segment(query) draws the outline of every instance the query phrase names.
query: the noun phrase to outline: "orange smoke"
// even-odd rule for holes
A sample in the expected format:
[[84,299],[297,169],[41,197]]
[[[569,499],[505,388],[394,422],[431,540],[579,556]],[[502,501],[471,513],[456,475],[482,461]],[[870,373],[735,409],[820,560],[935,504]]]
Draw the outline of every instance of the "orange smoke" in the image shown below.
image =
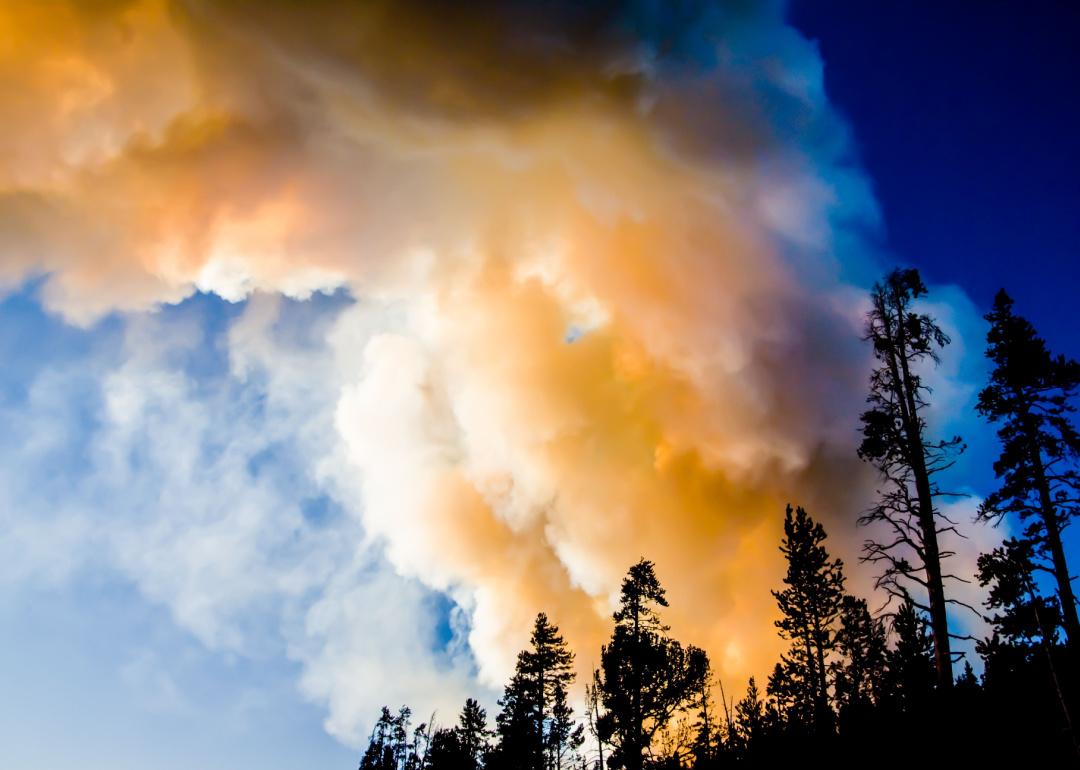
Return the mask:
[[485,682],[503,680],[537,610],[546,610],[589,666],[609,630],[613,597],[625,568],[643,555],[654,560],[670,595],[673,633],[708,649],[726,678],[761,672],[778,656],[772,597],[782,571],[777,545],[784,503],[796,500],[833,526],[838,551],[867,487],[851,446],[863,372],[861,353],[830,249],[835,163],[776,136],[753,100],[759,86],[823,132],[832,126],[812,51],[769,10],[723,22],[695,19],[713,45],[731,53],[752,33],[771,36],[774,48],[741,53],[752,79],[702,72],[682,62],[670,72],[621,35],[594,35],[609,20],[569,17],[564,55],[510,29],[511,16],[477,27],[425,15],[425,3],[311,5],[150,0],[93,4],[14,1],[0,11],[0,280],[45,273],[45,303],[74,322],[90,323],[108,311],[145,309],[204,290],[235,301],[258,289],[300,296],[345,285],[359,302],[340,322],[361,328],[362,364],[337,404],[337,438],[363,482],[355,508],[398,570],[448,592],[470,613],[468,640]]

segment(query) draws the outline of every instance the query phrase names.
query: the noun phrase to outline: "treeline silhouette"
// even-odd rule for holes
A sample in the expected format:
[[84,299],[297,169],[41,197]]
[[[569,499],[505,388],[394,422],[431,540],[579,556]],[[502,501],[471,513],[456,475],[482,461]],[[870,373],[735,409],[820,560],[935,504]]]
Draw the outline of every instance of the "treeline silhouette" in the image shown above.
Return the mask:
[[[1022,761],[1047,768],[1080,765],[1075,724],[1080,625],[1061,533],[1080,511],[1080,439],[1073,418],[1080,363],[1052,353],[1003,290],[990,311],[987,355],[994,367],[975,409],[997,427],[1002,449],[993,469],[1001,485],[979,507],[978,520],[995,523],[1009,516],[1021,531],[978,559],[976,575],[954,575],[941,537],[967,525],[947,518],[941,502],[954,494],[938,484],[965,446],[960,438],[931,436],[924,416],[932,394],[920,375],[950,340],[919,302],[927,291],[916,270],[895,270],[873,287],[865,334],[875,356],[858,454],[880,472],[877,498],[857,521],[869,531],[861,559],[878,567],[877,587],[887,600],[880,609],[845,591],[844,563],[829,554],[825,528],[801,507],[787,507],[780,547],[788,567],[781,586],[772,592],[780,612],[775,628],[789,646],[763,685],[751,677],[743,695],[729,698],[703,650],[674,639],[661,617],[668,601],[650,560],[631,566],[622,584],[611,637],[599,652],[600,665],[585,684],[584,712],[579,718],[570,704],[574,654],[546,614],[537,615],[528,649],[521,651],[492,723],[476,700],[467,700],[454,727],[437,727],[433,719],[413,727],[410,709],[382,710],[359,766],[363,770],[625,770],[833,764],[898,767],[984,764],[993,768]],[[974,645],[984,673],[977,675],[952,647],[951,612],[980,612],[959,602],[949,590],[955,580],[976,581],[989,590],[983,615],[991,634]]]

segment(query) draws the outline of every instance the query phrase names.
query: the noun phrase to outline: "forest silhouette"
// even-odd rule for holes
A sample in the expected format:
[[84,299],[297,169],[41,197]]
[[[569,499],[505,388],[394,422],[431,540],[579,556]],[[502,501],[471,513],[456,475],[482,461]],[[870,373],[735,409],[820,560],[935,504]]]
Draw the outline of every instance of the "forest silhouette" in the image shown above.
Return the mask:
[[[938,483],[965,447],[961,438],[932,436],[924,416],[933,396],[921,376],[950,341],[933,317],[919,310],[927,290],[916,269],[891,271],[871,292],[864,337],[874,356],[857,454],[879,471],[878,495],[853,524],[868,534],[860,558],[876,569],[878,595],[869,599],[847,594],[843,562],[829,553],[826,529],[801,507],[786,507],[780,548],[787,570],[773,594],[778,609],[777,632],[788,646],[763,685],[753,678],[733,697],[714,673],[704,650],[673,638],[662,614],[669,603],[654,564],[645,558],[630,567],[623,581],[610,638],[599,652],[599,666],[584,685],[584,714],[571,708],[575,658],[554,622],[542,611],[536,617],[528,649],[522,651],[492,720],[473,698],[465,703],[455,726],[415,723],[410,708],[382,709],[360,763],[360,770],[615,770],[826,765],[892,767],[1028,763],[1056,767],[1080,765],[1076,726],[1080,624],[1061,532],[1080,514],[1080,437],[1074,419],[1080,363],[1053,353],[1002,290],[988,315],[987,356],[993,366],[975,410],[997,428],[1002,450],[993,467],[999,486],[981,503],[975,523],[950,520],[941,502],[954,494]],[[978,559],[976,575],[957,575],[950,570],[941,535],[1008,519],[1018,533]],[[979,612],[990,633],[975,643],[982,675],[952,645],[949,618],[956,612]],[[965,607],[952,593],[955,581],[975,581],[988,590],[984,608]]]

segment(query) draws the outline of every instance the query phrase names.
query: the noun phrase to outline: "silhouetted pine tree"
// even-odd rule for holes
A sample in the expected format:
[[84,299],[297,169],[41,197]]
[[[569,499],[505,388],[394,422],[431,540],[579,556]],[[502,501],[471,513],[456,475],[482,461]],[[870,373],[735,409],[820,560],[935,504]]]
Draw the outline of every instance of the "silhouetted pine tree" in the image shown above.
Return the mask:
[[735,706],[735,730],[729,741],[734,752],[738,756],[752,756],[758,744],[766,738],[766,709],[754,677],[750,677],[745,696]]
[[[986,606],[995,613],[987,619],[993,627],[993,635],[976,646],[985,663],[984,689],[989,705],[985,708],[1000,730],[1014,730],[1031,738],[1035,754],[1057,760],[1068,757],[1075,762],[1080,756],[1073,721],[1076,674],[1076,663],[1058,643],[1058,628],[1061,617],[1056,598],[1041,595],[1034,578],[1034,544],[1023,539],[1009,539],[1000,547],[979,557],[977,576],[981,585],[989,588]],[[1010,714],[1007,720],[993,719],[1000,714]],[[1025,704],[1018,710],[1015,704]]]
[[1033,555],[1045,561],[1055,578],[1063,625],[1071,647],[1080,648],[1080,623],[1061,534],[1072,518],[1080,515],[1080,482],[1076,462],[1080,454],[1080,435],[1071,421],[1075,408],[1071,402],[1080,387],[1080,362],[1052,354],[1029,321],[1013,313],[1013,300],[1002,289],[996,296],[992,311],[985,318],[992,324],[987,336],[987,356],[995,363],[988,386],[981,391],[976,409],[991,422],[998,423],[1002,450],[993,467],[1002,485],[981,505],[980,516],[994,522],[1009,514],[1029,523],[1023,536],[1035,546]]
[[395,718],[388,708],[384,706],[380,716],[376,722],[369,740],[369,744],[362,757],[359,770],[397,770],[397,764],[394,754],[393,729],[395,722]]
[[428,733],[426,725],[421,725],[414,735],[411,743],[409,739],[411,710],[404,705],[395,716],[385,705],[372,731],[369,743],[360,763],[360,770],[418,770],[423,767],[423,759],[417,755],[419,750],[426,757]]
[[979,682],[969,661],[965,661],[961,675],[957,677],[955,685],[957,691],[972,692],[977,692],[980,686]]
[[597,757],[594,765],[597,770],[604,770],[605,764],[605,742],[600,730],[600,724],[602,716],[602,698],[600,690],[600,682],[599,671],[593,671],[592,683],[587,683],[585,687],[586,713],[587,725],[590,733],[596,742],[597,750]]
[[[453,731],[453,741],[458,751],[458,764],[446,764],[445,768],[433,761],[433,770],[455,770],[459,767],[463,770],[476,770],[482,766],[484,758],[489,748],[489,743],[492,733],[488,728],[486,712],[475,699],[468,698],[459,716],[459,724]],[[433,754],[435,749],[433,742]]]
[[426,723],[422,723],[414,730],[411,743],[409,745],[403,770],[426,770],[429,766],[429,756],[432,739],[432,734],[434,727],[433,718]]
[[934,645],[928,630],[926,621],[915,604],[909,599],[902,603],[892,620],[892,631],[896,638],[895,645],[887,654],[886,678],[886,694],[893,709],[903,713],[915,713],[922,709],[933,690],[936,676],[933,654]]
[[886,484],[876,505],[859,519],[862,524],[883,524],[884,540],[867,540],[865,559],[884,566],[877,585],[902,598],[909,597],[909,585],[915,583],[926,594],[933,632],[935,665],[938,685],[945,690],[952,687],[952,663],[941,561],[950,554],[939,549],[939,534],[955,528],[935,507],[934,500],[943,493],[934,481],[934,476],[952,465],[954,454],[963,449],[959,437],[931,442],[925,436],[926,423],[922,416],[928,391],[917,370],[925,361],[938,362],[937,350],[950,341],[931,316],[914,311],[913,303],[927,292],[916,269],[897,269],[872,288],[865,338],[871,342],[878,365],[870,378],[869,409],[862,414],[863,438],[858,455],[876,466]]
[[811,731],[814,719],[814,696],[811,684],[797,664],[785,656],[780,662],[776,663],[772,671],[767,678],[766,691],[777,711],[778,718],[787,732],[804,734]]
[[836,643],[835,623],[839,614],[844,585],[841,559],[832,560],[822,543],[827,536],[821,524],[817,523],[800,507],[794,510],[789,505],[786,510],[781,551],[787,560],[786,589],[772,592],[782,615],[776,623],[782,637],[792,642],[791,646],[769,682],[769,692],[783,705],[784,715],[791,725],[824,735],[833,729],[833,713],[829,703],[827,662]]
[[537,727],[537,699],[535,683],[516,672],[505,688],[503,697],[498,701],[501,709],[496,718],[496,744],[489,756],[487,765],[492,768],[511,770],[515,767],[520,767],[524,770],[539,770],[543,768],[543,736]]
[[836,635],[836,647],[839,659],[834,666],[834,688],[842,731],[857,731],[865,728],[874,706],[879,702],[885,673],[887,650],[886,631],[881,621],[872,617],[865,600],[844,595],[840,610],[840,626]]
[[462,745],[458,731],[452,728],[441,728],[434,731],[432,738],[428,764],[429,770],[474,770],[478,765],[471,764],[465,749]]
[[693,727],[694,735],[691,749],[694,760],[694,767],[699,770],[713,767],[717,760],[720,743],[720,733],[713,707],[711,690],[713,676],[710,661],[702,649],[691,647],[688,655],[689,675],[692,681],[690,708],[694,710],[696,718]]
[[997,612],[986,619],[992,624],[995,635],[1010,644],[1029,648],[1045,643],[1052,646],[1057,643],[1061,614],[1056,598],[1042,596],[1037,588],[1034,577],[1034,545],[1030,540],[1011,538],[991,552],[980,555],[977,562],[977,578],[981,586],[989,588],[986,603],[987,608]]
[[430,736],[430,746],[427,752],[427,760],[416,766],[417,770],[477,770],[484,767],[486,754],[489,750],[489,740],[492,733],[487,727],[487,715],[479,703],[471,698],[466,701],[459,717],[457,727],[436,729]]
[[666,729],[674,716],[692,701],[697,675],[690,662],[697,653],[685,649],[668,635],[669,628],[660,621],[657,608],[667,606],[666,594],[656,578],[653,563],[643,559],[631,568],[622,584],[620,606],[613,616],[616,624],[611,640],[602,649],[598,683],[605,712],[600,717],[599,726],[601,737],[613,747],[607,766],[612,769],[641,770],[654,739]]
[[557,627],[551,624],[543,612],[536,619],[531,639],[531,648],[519,653],[516,670],[499,703],[502,709],[497,718],[498,744],[491,756],[490,766],[518,770],[549,770],[560,768],[566,752],[577,748],[583,742],[583,729],[573,727],[572,711],[567,702],[567,689],[574,679],[573,656]]
[[566,686],[555,689],[552,696],[551,715],[547,734],[545,738],[545,748],[549,769],[560,770],[567,765],[568,754],[577,751],[584,742],[584,726],[576,723],[573,718],[573,709],[569,706]]
[[458,718],[458,726],[455,731],[464,753],[465,765],[468,770],[473,770],[482,766],[492,732],[487,728],[487,714],[478,702],[470,698],[465,703]]

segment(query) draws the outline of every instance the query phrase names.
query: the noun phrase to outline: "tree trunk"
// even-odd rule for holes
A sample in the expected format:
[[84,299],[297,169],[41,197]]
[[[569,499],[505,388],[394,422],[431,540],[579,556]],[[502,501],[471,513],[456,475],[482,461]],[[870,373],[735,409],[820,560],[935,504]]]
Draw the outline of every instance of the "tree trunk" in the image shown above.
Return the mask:
[[953,683],[951,649],[944,592],[937,533],[929,482],[924,463],[920,463],[922,469],[915,469],[916,490],[919,502],[919,522],[922,532],[925,568],[934,646],[935,667],[939,687],[946,690],[951,688]]
[[1040,512],[1046,532],[1046,542],[1051,555],[1054,575],[1058,585],[1058,596],[1061,607],[1063,624],[1068,638],[1069,649],[1074,652],[1080,647],[1080,620],[1063,547],[1060,530],[1040,452],[1036,448],[1033,452],[1033,461],[1040,501]]
[[640,624],[640,598],[635,598],[633,608],[634,660],[633,689],[632,698],[633,720],[633,740],[626,757],[626,770],[641,770],[643,766],[643,721],[641,711],[641,677],[639,666],[641,653]]
[[539,744],[539,756],[542,768],[546,763],[547,757],[547,753],[545,745],[544,726],[545,706],[545,677],[543,669],[541,667],[539,678],[540,678],[538,698],[537,733]]
[[904,312],[901,303],[896,299],[897,323],[897,343],[894,347],[895,356],[899,359],[899,373],[896,361],[892,362],[896,396],[900,402],[904,432],[908,442],[908,462],[914,477],[919,510],[919,522],[923,543],[923,555],[934,645],[935,668],[939,687],[945,690],[952,689],[952,662],[945,600],[933,500],[912,377],[907,358]]
[[827,678],[824,659],[824,652],[822,642],[822,632],[819,621],[815,619],[814,626],[814,645],[816,652],[814,663],[816,671],[815,700],[815,732],[820,734],[826,726],[826,716],[828,705]]
[[810,685],[813,691],[813,701],[810,705],[812,706],[813,727],[816,731],[820,715],[818,711],[818,695],[819,687],[817,669],[813,652],[811,637],[811,631],[809,627],[804,626],[804,632],[803,637],[806,660],[807,673],[810,679]]

